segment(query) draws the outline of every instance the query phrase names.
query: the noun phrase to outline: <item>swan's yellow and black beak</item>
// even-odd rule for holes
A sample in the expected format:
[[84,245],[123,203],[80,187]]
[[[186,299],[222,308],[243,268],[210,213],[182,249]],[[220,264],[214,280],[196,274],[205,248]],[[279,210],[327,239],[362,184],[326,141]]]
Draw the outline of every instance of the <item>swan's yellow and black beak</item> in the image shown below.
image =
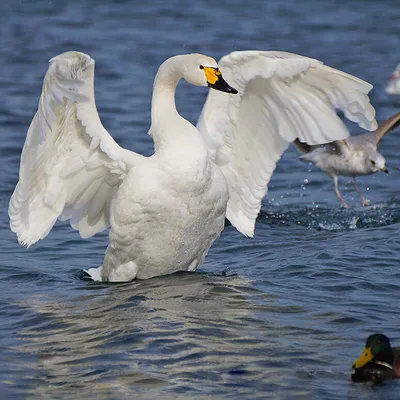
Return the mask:
[[229,93],[233,94],[237,94],[238,92],[237,90],[233,88],[224,80],[220,71],[218,68],[208,67],[203,67],[204,72],[206,77],[207,83],[209,87],[220,91]]
[[361,356],[354,362],[353,367],[354,368],[359,369],[357,368],[361,368],[369,362],[373,360],[375,358],[374,357],[370,348],[365,347],[362,352]]

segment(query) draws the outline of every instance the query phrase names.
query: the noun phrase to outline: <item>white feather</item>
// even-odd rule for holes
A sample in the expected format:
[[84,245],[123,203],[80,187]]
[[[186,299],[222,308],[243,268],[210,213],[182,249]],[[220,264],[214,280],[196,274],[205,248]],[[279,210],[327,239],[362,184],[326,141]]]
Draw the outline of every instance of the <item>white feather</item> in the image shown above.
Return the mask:
[[400,93],[400,63],[393,72],[389,79],[385,88],[386,93],[390,95],[399,95]]
[[374,112],[367,95],[372,86],[354,77],[324,66],[316,60],[286,53],[250,51],[233,53],[221,59],[220,68],[227,81],[240,91],[236,96],[211,90],[202,112],[197,129],[177,113],[174,100],[176,87],[181,77],[198,86],[208,86],[208,77],[200,66],[217,67],[215,60],[200,54],[176,56],[165,61],[160,67],[154,82],[150,133],[155,143],[155,155],[145,157],[121,148],[102,125],[96,107],[94,95],[94,61],[87,55],[77,52],[64,53],[52,59],[45,78],[37,112],[29,128],[21,159],[19,181],[11,198],[9,208],[10,224],[20,243],[29,246],[47,235],[57,219],[66,220],[85,237],[89,237],[111,225],[109,244],[102,268],[87,271],[96,280],[123,281],[148,278],[181,270],[193,271],[201,264],[209,249],[224,227],[225,216],[245,235],[252,236],[256,218],[277,162],[288,145],[296,138],[313,145],[346,138],[349,134],[334,108],[341,109],[349,119],[368,129],[375,129]]
[[107,227],[110,202],[119,184],[127,172],[134,164],[135,157],[140,156],[120,148],[101,124],[95,104],[93,87],[94,69],[94,61],[87,55],[77,52],[68,52],[51,59],[49,68],[45,77],[38,110],[29,128],[20,163],[20,178],[10,201],[9,212],[11,229],[17,233],[20,243],[29,246],[47,235],[57,219],[72,219],[71,223],[83,237],[91,236]]
[[345,73],[323,65],[319,61],[289,53],[279,52],[244,51],[231,53],[220,60],[219,66],[225,80],[240,92],[237,96],[228,96],[218,91],[210,91],[197,124],[209,149],[209,154],[222,170],[228,182],[230,196],[226,216],[239,231],[248,236],[253,236],[255,221],[261,207],[261,202],[267,191],[267,186],[278,161],[285,150],[292,141],[297,138],[309,144],[321,144],[348,137],[349,132],[337,114],[336,109],[342,110],[347,118],[368,130],[376,130],[375,112],[367,95],[372,88],[370,84]]

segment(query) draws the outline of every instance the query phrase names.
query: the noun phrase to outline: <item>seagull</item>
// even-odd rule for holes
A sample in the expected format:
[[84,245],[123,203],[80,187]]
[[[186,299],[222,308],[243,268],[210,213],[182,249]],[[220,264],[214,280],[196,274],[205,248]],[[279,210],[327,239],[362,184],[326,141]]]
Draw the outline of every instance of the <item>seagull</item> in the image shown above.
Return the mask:
[[400,93],[400,63],[389,78],[387,85],[385,89],[386,93],[392,95],[399,95]]
[[[283,152],[297,138],[313,145],[346,138],[350,134],[335,111],[340,108],[349,119],[370,130],[376,129],[375,112],[367,97],[372,85],[346,73],[331,68],[314,59],[284,52],[245,51],[233,52],[223,57],[218,64],[213,58],[198,53],[173,56],[162,63],[157,72],[153,87],[150,134],[154,142],[154,155],[146,157],[118,146],[101,122],[94,98],[94,60],[87,54],[71,51],[52,58],[45,77],[37,111],[28,130],[21,157],[19,179],[9,204],[10,227],[22,245],[29,246],[46,237],[57,220],[68,220],[84,239],[110,227],[109,242],[102,266],[86,270],[93,280],[119,282],[149,278],[181,271],[194,271],[201,265],[210,247],[223,230],[225,217],[245,236],[253,237],[256,219],[271,176]],[[196,127],[182,117],[175,107],[175,90],[181,78],[194,85],[211,88]]]
[[348,138],[317,146],[312,146],[297,139],[293,142],[301,153],[300,160],[313,163],[332,178],[334,182],[334,190],[343,207],[348,209],[348,206],[341,194],[338,188],[338,176],[349,176],[353,177],[354,189],[358,194],[364,207],[370,204],[359,191],[356,181],[357,176],[369,175],[380,171],[388,173],[385,158],[377,151],[377,145],[384,135],[396,127],[400,125],[400,112],[395,114],[382,123],[375,132],[370,132],[354,136]]

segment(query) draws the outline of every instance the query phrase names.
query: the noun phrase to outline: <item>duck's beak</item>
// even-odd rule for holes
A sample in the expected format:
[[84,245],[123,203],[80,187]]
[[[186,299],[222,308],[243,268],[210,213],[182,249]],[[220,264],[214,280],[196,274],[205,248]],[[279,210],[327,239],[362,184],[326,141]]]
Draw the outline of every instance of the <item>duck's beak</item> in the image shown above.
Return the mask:
[[367,364],[368,362],[372,361],[374,356],[373,355],[370,349],[370,348],[365,347],[362,352],[361,356],[355,361],[352,367],[356,369],[360,368]]
[[204,71],[207,81],[208,86],[213,89],[228,93],[235,94],[239,93],[238,92],[238,91],[229,85],[223,78],[221,73],[218,68],[208,67],[204,67]]

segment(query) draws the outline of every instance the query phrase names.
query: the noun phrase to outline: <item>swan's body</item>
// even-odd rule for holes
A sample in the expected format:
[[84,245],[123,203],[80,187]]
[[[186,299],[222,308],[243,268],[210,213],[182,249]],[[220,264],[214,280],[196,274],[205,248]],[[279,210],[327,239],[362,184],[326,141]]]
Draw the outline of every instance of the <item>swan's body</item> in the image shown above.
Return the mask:
[[[119,147],[102,125],[96,109],[93,89],[94,61],[83,53],[69,52],[53,58],[45,78],[39,108],[30,126],[21,159],[20,178],[10,202],[9,212],[11,229],[16,232],[20,243],[29,246],[47,235],[57,219],[70,219],[71,224],[84,238],[110,227],[109,243],[102,268],[88,270],[93,277],[106,281],[127,281],[135,278],[144,279],[183,270],[192,271],[200,265],[213,242],[223,230],[225,216],[243,234],[252,237],[256,218],[276,163],[287,146],[297,137],[313,145],[346,138],[349,133],[336,113],[335,107],[344,110],[346,116],[367,129],[375,129],[374,112],[367,95],[372,85],[351,76],[323,65],[315,60],[286,53],[249,51],[232,53],[221,60],[220,65],[229,82],[240,90],[235,96],[211,90],[196,128],[177,113],[174,99],[176,86],[181,77],[198,86],[208,86],[231,93],[236,93],[223,79],[213,59],[197,54],[172,57],[162,64],[155,79],[152,104],[152,124],[149,132],[155,143],[155,154],[148,158]],[[328,122],[332,129],[327,134],[323,127]]]
[[385,89],[386,92],[391,95],[399,95],[400,93],[400,63],[393,72],[391,76],[390,76]]
[[334,182],[334,190],[343,207],[348,209],[348,206],[341,194],[338,188],[338,176],[344,176],[353,177],[354,188],[360,197],[362,203],[365,207],[370,203],[363,197],[358,188],[355,177],[373,174],[380,171],[388,173],[385,158],[377,151],[377,146],[382,137],[400,124],[400,113],[396,113],[379,126],[375,132],[370,132],[352,136],[344,140],[340,140],[318,146],[310,146],[305,143],[301,143],[297,138],[294,143],[302,154],[299,158],[303,161],[313,163],[332,178]]
[[111,206],[111,220],[110,243],[106,251],[103,273],[110,280],[129,280],[135,278],[143,279],[179,271],[194,271],[202,262],[210,246],[223,230],[228,197],[228,186],[220,169],[208,158],[205,146],[200,140],[194,144],[192,140],[181,139],[177,148],[171,148],[164,152],[159,152],[133,169],[122,183]]

